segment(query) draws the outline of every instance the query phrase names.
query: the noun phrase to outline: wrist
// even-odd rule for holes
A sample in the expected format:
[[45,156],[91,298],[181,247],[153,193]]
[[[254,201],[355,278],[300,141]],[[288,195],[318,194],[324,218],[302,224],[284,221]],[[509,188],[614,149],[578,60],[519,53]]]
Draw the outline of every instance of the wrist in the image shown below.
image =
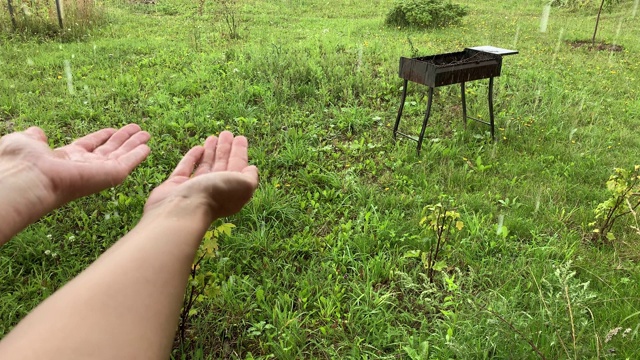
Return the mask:
[[32,164],[9,162],[0,160],[0,218],[2,221],[2,226],[0,230],[0,244],[8,240],[28,225],[55,208],[55,200],[50,192],[46,187],[41,174],[34,170]]
[[195,197],[179,196],[171,196],[158,203],[151,206],[145,206],[143,215],[143,219],[170,219],[173,221],[188,224],[194,226],[201,225],[206,229],[217,217],[211,212],[210,207],[207,201],[199,199]]

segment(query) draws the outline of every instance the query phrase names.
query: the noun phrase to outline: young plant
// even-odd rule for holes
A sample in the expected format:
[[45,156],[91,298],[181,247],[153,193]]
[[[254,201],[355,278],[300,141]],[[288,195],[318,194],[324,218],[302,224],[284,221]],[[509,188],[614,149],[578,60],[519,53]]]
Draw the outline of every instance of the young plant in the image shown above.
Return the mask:
[[209,271],[205,272],[201,270],[202,266],[211,261],[215,258],[218,247],[218,239],[223,235],[229,236],[235,225],[228,222],[217,227],[213,230],[206,232],[203,240],[197,252],[195,260],[192,266],[190,277],[188,285],[188,290],[185,295],[179,323],[179,339],[181,344],[185,345],[186,335],[186,331],[189,325],[191,317],[198,313],[198,309],[197,305],[216,296],[219,290],[214,281],[215,277],[213,273]]
[[453,200],[447,197],[441,197],[441,201],[436,204],[426,206],[423,210],[420,224],[426,231],[428,235],[424,238],[426,245],[426,251],[421,252],[421,258],[427,272],[427,276],[432,284],[433,283],[435,272],[442,270],[445,266],[444,262],[439,261],[441,253],[447,243],[456,230],[461,230],[465,224],[460,220],[460,213],[455,210],[454,204]]
[[227,35],[232,39],[239,39],[240,35],[238,31],[238,25],[239,0],[214,0],[214,2],[217,6],[217,9],[225,24],[228,32]]
[[636,210],[640,205],[640,165],[636,165],[632,171],[620,168],[616,168],[606,184],[608,192],[612,195],[607,200],[599,204],[594,211],[595,213],[595,221],[589,224],[594,227],[593,234],[594,240],[602,240],[615,241],[615,236],[612,231],[615,221],[619,218],[628,214],[631,214],[635,222],[634,230],[640,231],[640,226],[638,226],[638,217]]

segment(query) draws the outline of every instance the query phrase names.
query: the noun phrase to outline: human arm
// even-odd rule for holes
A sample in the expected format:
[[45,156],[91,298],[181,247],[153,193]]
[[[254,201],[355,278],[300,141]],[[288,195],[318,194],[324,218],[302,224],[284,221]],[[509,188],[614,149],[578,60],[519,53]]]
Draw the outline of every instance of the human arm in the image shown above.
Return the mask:
[[224,131],[219,138],[209,137],[203,147],[195,147],[187,153],[169,179],[152,192],[147,202],[143,216],[135,228],[108,250],[86,270],[44,302],[25,318],[0,344],[0,358],[25,359],[167,359],[172,345],[184,292],[195,253],[206,230],[214,219],[236,213],[250,198],[258,183],[257,169],[247,164],[247,140]]
[[32,127],[22,132],[13,133],[0,138],[0,246],[28,225],[54,209],[77,198],[97,192],[121,183],[132,170],[148,156],[149,150],[146,143],[149,139],[149,134],[141,130],[138,125],[131,124],[119,129],[103,129],[79,139],[68,145],[55,149],[49,147],[45,133],[37,127]]

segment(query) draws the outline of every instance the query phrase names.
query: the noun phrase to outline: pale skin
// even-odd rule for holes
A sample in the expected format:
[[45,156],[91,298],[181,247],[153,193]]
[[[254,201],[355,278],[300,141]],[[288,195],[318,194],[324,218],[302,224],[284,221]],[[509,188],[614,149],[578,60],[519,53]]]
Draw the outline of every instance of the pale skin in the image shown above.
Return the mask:
[[[167,359],[173,342],[184,291],[196,250],[206,230],[215,219],[236,213],[248,202],[258,184],[257,168],[248,165],[247,141],[243,136],[234,137],[230,132],[222,132],[219,137],[209,136],[203,146],[194,147],[183,158],[169,178],[150,194],[141,219],[136,227],[107,251],[87,269],[40,305],[0,342],[0,358],[15,359]],[[6,139],[0,140],[0,169],[20,168],[25,170],[11,172],[13,181],[0,170],[0,199],[14,200],[9,192],[1,188],[26,190],[16,179],[33,181],[28,199],[55,207],[80,196],[118,184],[148,153],[146,146],[148,135],[130,124],[125,135],[111,144],[113,151],[82,158],[81,165],[74,165],[67,157],[67,170],[76,169],[84,180],[85,188],[71,187],[65,193],[64,186],[52,186],[53,181],[70,186],[75,180],[54,174],[59,167],[41,166],[51,172],[39,170],[42,176],[33,175],[31,166],[4,163]],[[6,207],[7,201],[0,201],[0,217],[16,211],[25,211],[31,221],[38,218],[43,210],[33,213],[15,203]],[[117,132],[110,131],[111,135],[100,134],[101,144],[95,147],[97,136],[92,139],[93,152],[111,141]],[[115,161],[115,165],[90,167],[86,162]],[[19,228],[1,235],[11,237]],[[24,221],[13,227],[27,226]],[[104,173],[97,177],[98,170]],[[35,141],[43,141],[36,136]]]

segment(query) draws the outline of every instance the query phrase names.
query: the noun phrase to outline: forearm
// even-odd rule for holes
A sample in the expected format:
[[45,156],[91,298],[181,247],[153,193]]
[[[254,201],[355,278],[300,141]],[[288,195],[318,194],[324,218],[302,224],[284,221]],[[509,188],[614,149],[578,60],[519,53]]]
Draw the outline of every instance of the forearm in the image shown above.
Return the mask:
[[152,213],[144,216],[137,226],[80,275],[48,299],[23,320],[0,344],[0,358],[27,359],[166,359],[169,354],[177,325],[178,317],[191,264],[200,241],[210,223],[210,217],[202,212],[174,212],[172,207],[157,209]]
[[0,162],[0,246],[7,242],[15,235],[27,226],[35,221],[55,208],[55,205],[49,190],[44,187],[39,179],[36,179],[38,175],[32,170],[28,164],[8,164]]

